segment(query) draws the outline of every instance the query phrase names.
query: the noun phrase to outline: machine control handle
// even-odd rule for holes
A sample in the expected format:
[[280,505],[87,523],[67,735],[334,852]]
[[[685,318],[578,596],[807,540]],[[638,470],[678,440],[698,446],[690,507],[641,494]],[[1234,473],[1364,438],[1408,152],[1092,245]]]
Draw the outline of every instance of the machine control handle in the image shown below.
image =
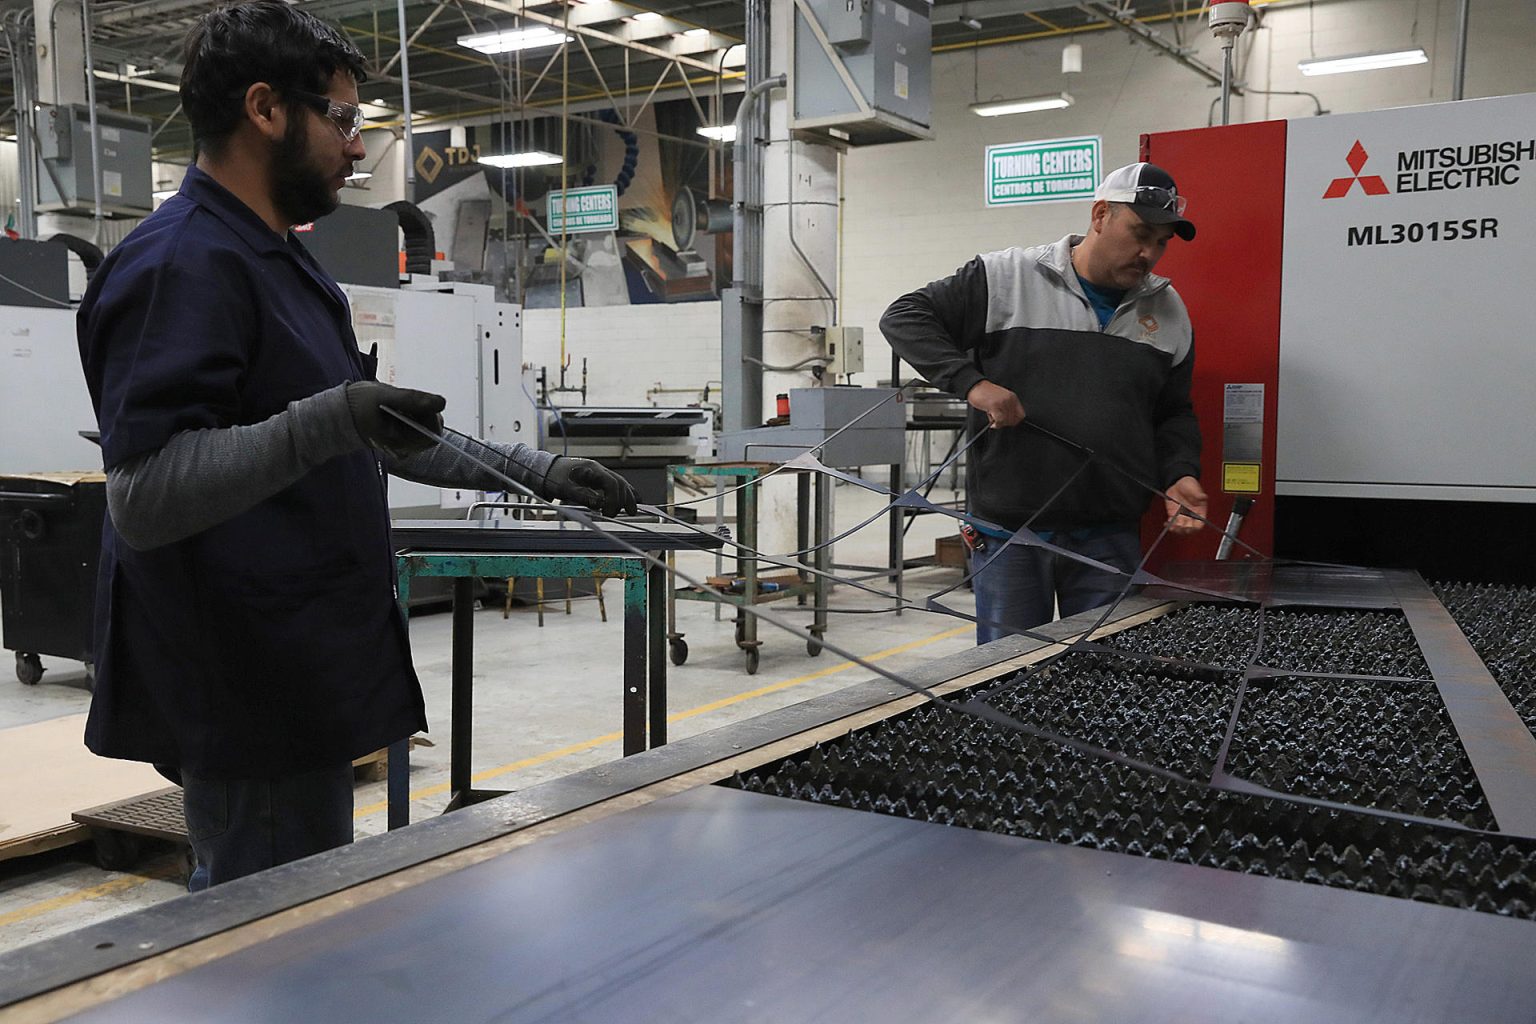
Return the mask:
[[1251,510],[1255,502],[1250,498],[1240,498],[1235,501],[1215,556],[1216,560],[1226,560],[1230,558],[1233,542],[1240,530],[1245,517]]

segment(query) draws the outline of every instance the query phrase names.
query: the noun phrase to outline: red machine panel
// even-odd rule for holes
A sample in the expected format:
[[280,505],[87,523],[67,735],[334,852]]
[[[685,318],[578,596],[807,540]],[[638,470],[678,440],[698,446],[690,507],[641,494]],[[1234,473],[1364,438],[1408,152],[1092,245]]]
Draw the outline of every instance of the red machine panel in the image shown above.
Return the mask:
[[[1156,272],[1170,277],[1189,308],[1195,332],[1196,354],[1192,399],[1203,435],[1202,482],[1210,498],[1210,520],[1224,525],[1236,499],[1247,496],[1256,501],[1240,533],[1241,539],[1266,554],[1273,554],[1277,397],[1286,133],[1284,120],[1146,135],[1141,139],[1141,158],[1169,170],[1189,202],[1187,215],[1198,229],[1194,243],[1172,242]],[[1262,442],[1256,472],[1247,457],[1224,472],[1224,412],[1227,386],[1263,384]],[[1213,559],[1221,535],[1208,528],[1194,537],[1166,537],[1147,565],[1151,572],[1170,561]],[[1166,519],[1160,507],[1150,510],[1143,524],[1144,544],[1152,543]],[[1243,549],[1235,547],[1231,557],[1242,557]]]

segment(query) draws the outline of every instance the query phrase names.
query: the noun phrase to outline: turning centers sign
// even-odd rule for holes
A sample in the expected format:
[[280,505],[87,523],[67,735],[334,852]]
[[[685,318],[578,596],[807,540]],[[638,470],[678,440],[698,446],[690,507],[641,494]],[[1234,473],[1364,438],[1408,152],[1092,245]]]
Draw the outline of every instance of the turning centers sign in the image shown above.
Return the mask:
[[614,184],[562,190],[551,190],[548,194],[548,229],[552,234],[615,231],[619,228],[619,214],[617,202],[617,190]]
[[1101,137],[1093,136],[995,145],[986,148],[985,200],[987,207],[1090,199],[1101,177]]

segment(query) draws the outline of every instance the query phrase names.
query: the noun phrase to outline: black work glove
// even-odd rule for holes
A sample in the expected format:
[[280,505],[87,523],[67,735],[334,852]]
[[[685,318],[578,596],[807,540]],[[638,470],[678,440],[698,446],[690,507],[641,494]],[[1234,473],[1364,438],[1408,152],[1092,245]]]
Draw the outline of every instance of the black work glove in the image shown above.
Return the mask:
[[633,513],[637,511],[636,493],[626,480],[592,460],[559,455],[554,461],[545,479],[545,497],[587,507],[611,517],[627,512]]
[[365,443],[396,457],[404,457],[433,448],[437,441],[384,411],[386,407],[402,414],[436,434],[441,434],[443,429],[442,411],[447,403],[443,397],[432,393],[395,387],[375,381],[357,381],[346,385],[346,398],[355,426]]

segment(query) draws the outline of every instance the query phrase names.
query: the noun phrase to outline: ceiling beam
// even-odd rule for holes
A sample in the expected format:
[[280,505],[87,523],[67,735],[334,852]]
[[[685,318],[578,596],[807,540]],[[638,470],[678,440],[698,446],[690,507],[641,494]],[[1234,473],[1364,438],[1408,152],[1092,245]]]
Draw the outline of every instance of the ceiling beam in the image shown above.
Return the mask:
[[[1221,85],[1223,80],[1221,71],[1206,64],[1191,54],[1188,48],[1177,45],[1132,15],[1123,11],[1114,4],[1100,0],[1090,0],[1078,5],[1080,9],[1091,15],[1099,17],[1120,28],[1135,38],[1197,73],[1215,85]],[[1232,95],[1243,95],[1242,89],[1234,84],[1230,87]]]
[[530,9],[536,5],[516,0],[479,0],[481,6],[516,16],[525,20],[534,21],[559,30],[580,34],[586,37],[621,46],[662,59],[671,60],[705,72],[718,73],[718,68],[715,64],[684,54],[674,53],[664,48],[626,39],[611,32],[595,29],[588,25],[566,24],[563,10],[560,16],[549,15]]
[[1064,5],[1062,0],[965,0],[959,3],[939,4],[934,6],[930,20],[933,25],[958,23],[968,19],[983,21],[994,18],[1027,15],[1050,10],[1061,10]]

